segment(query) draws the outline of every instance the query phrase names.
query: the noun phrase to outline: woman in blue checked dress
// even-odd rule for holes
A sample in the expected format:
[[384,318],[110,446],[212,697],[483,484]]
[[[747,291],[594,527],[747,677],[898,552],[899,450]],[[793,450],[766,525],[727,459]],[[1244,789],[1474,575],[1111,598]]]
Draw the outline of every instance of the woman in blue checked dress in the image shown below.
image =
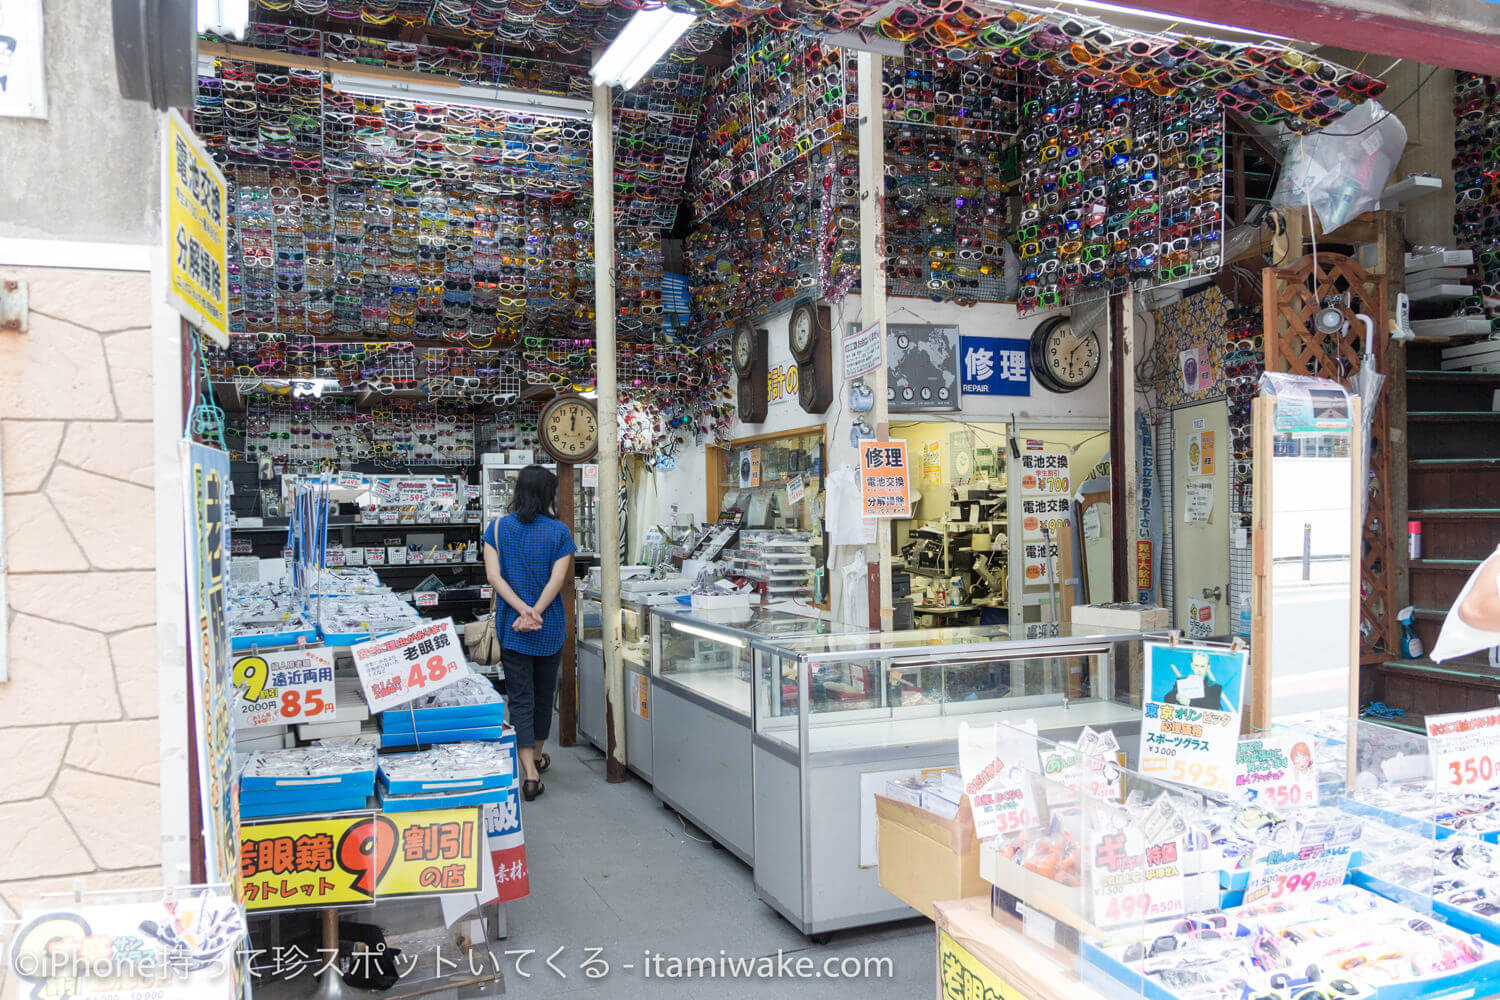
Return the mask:
[[486,526],[483,536],[486,576],[498,598],[495,627],[502,646],[502,659],[509,715],[516,734],[524,800],[531,801],[544,792],[541,775],[551,764],[542,747],[549,734],[566,626],[564,606],[560,594],[571,578],[575,543],[568,528],[556,518],[557,478],[541,466],[533,465],[520,471],[508,513]]

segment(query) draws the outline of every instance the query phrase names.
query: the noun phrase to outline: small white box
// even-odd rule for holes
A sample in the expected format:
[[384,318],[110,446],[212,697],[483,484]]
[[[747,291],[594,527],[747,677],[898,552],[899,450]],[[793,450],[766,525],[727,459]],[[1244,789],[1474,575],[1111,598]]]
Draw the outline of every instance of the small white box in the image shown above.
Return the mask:
[[355,547],[344,550],[344,561],[346,566],[363,566],[365,563],[365,550],[361,547]]
[[408,549],[404,546],[388,546],[386,550],[387,554],[387,563],[390,565],[404,565],[408,564]]
[[382,546],[371,546],[364,549],[366,563],[371,566],[386,565],[386,548]]
[[1164,608],[1134,603],[1123,603],[1072,606],[1071,624],[1089,627],[1111,628],[1144,631],[1169,627],[1168,613]]
[[692,594],[692,609],[697,610],[724,609],[748,609],[750,605],[750,594],[730,594],[716,595]]
[[944,794],[942,790],[928,785],[922,789],[920,806],[926,810],[940,816],[945,819],[951,819],[956,816],[960,805],[960,798],[951,798]]
[[916,777],[889,780],[884,793],[890,798],[916,806],[922,807],[923,783]]
[[507,464],[514,465],[530,465],[534,463],[534,450],[528,449],[517,449],[508,451],[507,456]]

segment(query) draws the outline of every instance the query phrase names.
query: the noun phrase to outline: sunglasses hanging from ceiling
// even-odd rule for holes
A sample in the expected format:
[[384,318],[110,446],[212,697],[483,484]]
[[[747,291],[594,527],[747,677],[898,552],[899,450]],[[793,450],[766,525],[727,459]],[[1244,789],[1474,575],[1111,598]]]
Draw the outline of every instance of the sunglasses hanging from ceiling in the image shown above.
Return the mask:
[[1492,330],[1500,331],[1500,100],[1500,86],[1493,78],[1462,72],[1455,79],[1454,99],[1455,155],[1453,161],[1455,176],[1455,202],[1454,229],[1457,245],[1473,251],[1477,294],[1455,302],[1455,315],[1490,315]]
[[1384,92],[1385,82],[1282,45],[1226,43],[1179,34],[1134,32],[1075,14],[1024,5],[980,6],[960,0],[909,0],[894,6],[869,0],[816,0],[766,9],[761,4],[739,0],[684,0],[706,22],[742,27],[760,20],[779,30],[802,29],[836,31],[873,27],[894,41],[932,50],[958,63],[988,51],[1010,68],[1068,79],[1084,87],[1105,92],[1123,86],[1162,97],[1207,98],[1247,115],[1259,124],[1284,123],[1293,132],[1306,133],[1324,127],[1360,103]]
[[1023,105],[1022,119],[1032,124],[1022,136],[1022,214],[1016,231],[1022,279],[1016,308],[1022,314],[1074,305],[1134,286],[1164,284],[1218,272],[1222,259],[1223,137],[1222,108],[1212,99],[1177,100],[1119,88],[1110,94],[1056,80]]

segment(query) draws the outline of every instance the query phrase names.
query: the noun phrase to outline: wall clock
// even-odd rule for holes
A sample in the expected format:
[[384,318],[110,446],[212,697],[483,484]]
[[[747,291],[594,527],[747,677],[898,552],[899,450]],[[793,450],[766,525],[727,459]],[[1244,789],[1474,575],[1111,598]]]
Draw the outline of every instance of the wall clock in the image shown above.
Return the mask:
[[742,320],[733,333],[733,360],[738,379],[737,390],[739,419],[745,423],[762,423],[766,419],[769,401],[768,372],[768,332],[754,327]]
[[788,332],[789,344],[798,369],[798,401],[802,409],[808,413],[819,414],[826,412],[833,400],[831,313],[830,306],[804,302],[795,307],[790,317]]
[[1087,385],[1100,370],[1103,352],[1097,335],[1094,331],[1075,332],[1068,317],[1055,317],[1040,324],[1030,337],[1029,350],[1031,369],[1043,387],[1053,392],[1062,393],[1076,391]]
[[596,403],[575,394],[555,397],[541,410],[538,427],[540,442],[544,450],[558,463],[573,465],[587,462],[596,456],[598,448],[598,421]]

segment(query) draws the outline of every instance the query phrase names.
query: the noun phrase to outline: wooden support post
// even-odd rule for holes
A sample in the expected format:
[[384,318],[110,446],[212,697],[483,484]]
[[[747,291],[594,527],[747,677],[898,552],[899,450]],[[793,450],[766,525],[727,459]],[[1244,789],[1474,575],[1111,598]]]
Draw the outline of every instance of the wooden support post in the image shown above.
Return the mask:
[[1136,480],[1135,471],[1135,392],[1134,309],[1133,294],[1128,291],[1111,297],[1108,307],[1108,331],[1110,358],[1110,419],[1111,511],[1113,539],[1113,601],[1133,601],[1136,596],[1134,573]]
[[[1389,431],[1389,481],[1381,486],[1390,491],[1391,521],[1389,529],[1397,540],[1394,551],[1395,607],[1386,609],[1389,616],[1411,604],[1408,547],[1402,543],[1409,517],[1407,411],[1407,342],[1387,339],[1383,355],[1384,393]],[[1400,213],[1393,211],[1376,212],[1379,235],[1375,265],[1371,273],[1385,277],[1386,316],[1377,318],[1377,336],[1394,331],[1397,296],[1405,291],[1404,244]],[[1400,650],[1399,637],[1395,637],[1392,650]]]
[[[857,56],[859,108],[861,116],[858,123],[861,257],[861,326],[880,323],[881,364],[870,377],[875,403],[871,416],[876,439],[887,440],[890,432],[887,392],[886,292],[883,223],[884,162],[883,103],[881,96],[882,56],[861,50]],[[869,627],[892,631],[894,613],[891,580],[891,520],[885,517],[877,522],[875,554],[867,553],[873,595],[878,585],[879,600],[869,608]],[[908,453],[908,464],[915,457]]]
[[597,511],[601,573],[602,642],[605,664],[606,780],[620,783],[627,779],[625,709],[625,680],[621,649],[619,484],[620,480],[618,398],[616,372],[616,311],[614,253],[614,197],[611,87],[596,85],[593,89],[594,270],[597,352],[597,385],[599,425],[599,477]]
[[[570,748],[577,743],[578,702],[576,640],[577,632],[576,607],[577,587],[571,578],[564,587],[561,596],[565,613],[565,635],[557,691],[559,722],[558,744]],[[557,502],[561,519],[571,532],[576,534],[575,513],[575,470],[571,464],[559,463]]]

